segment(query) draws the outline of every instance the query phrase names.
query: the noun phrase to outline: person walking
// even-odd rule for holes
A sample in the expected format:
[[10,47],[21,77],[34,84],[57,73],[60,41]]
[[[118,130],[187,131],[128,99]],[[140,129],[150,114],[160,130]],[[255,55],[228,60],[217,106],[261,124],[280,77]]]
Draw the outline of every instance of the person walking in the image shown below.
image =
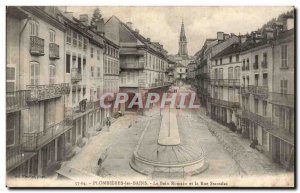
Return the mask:
[[107,117],[106,124],[106,125],[108,129],[109,132],[109,130],[111,125],[111,121],[110,121],[109,117]]

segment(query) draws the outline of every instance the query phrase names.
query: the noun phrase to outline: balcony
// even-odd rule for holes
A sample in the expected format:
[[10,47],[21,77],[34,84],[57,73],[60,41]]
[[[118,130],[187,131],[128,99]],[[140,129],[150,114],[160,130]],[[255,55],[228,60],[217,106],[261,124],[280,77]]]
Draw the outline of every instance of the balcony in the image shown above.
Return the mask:
[[149,86],[145,88],[152,88],[163,87],[172,85],[168,82],[164,82],[160,81],[162,82],[157,82],[146,85]]
[[79,69],[77,68],[72,68],[71,79],[72,83],[78,82],[82,80],[82,75]]
[[261,63],[261,67],[264,68],[268,68],[268,64],[267,61],[262,61]]
[[266,99],[268,96],[268,86],[259,86],[249,85],[248,88],[247,87],[249,93],[254,95],[259,98],[264,99]]
[[70,92],[70,88],[68,83],[62,83],[60,84],[39,85],[27,85],[27,89],[30,90],[30,97],[28,98],[27,99],[28,102],[40,101],[49,99],[61,97],[62,95],[69,94]]
[[58,45],[54,43],[50,43],[49,46],[49,58],[52,59],[59,59],[59,45]]
[[36,153],[32,153],[24,152],[23,149],[23,144],[14,146],[11,147],[7,147],[6,150],[6,167],[7,171],[9,171],[17,167],[25,161],[31,158]]
[[267,128],[271,127],[272,123],[271,124],[271,119],[270,117],[262,116],[244,109],[243,111],[242,109],[242,115],[241,113],[242,118],[248,119],[252,121],[265,128]]
[[226,86],[235,86],[239,87],[240,85],[240,80],[238,79],[211,79],[210,81],[211,85]]
[[18,91],[10,92],[6,92],[6,112],[8,113],[21,110],[27,108],[27,104],[26,102],[30,97],[30,90],[20,90]]
[[258,63],[253,63],[253,69],[256,70],[259,68],[258,65]]
[[36,36],[30,36],[30,51],[31,55],[39,56],[43,56],[44,54],[44,39],[40,38]]
[[68,124],[68,121],[64,120],[61,122],[50,126],[42,131],[38,132],[30,133],[25,133],[23,134],[23,138],[26,143],[23,143],[24,152],[25,151],[35,151],[42,147],[46,144],[50,142],[68,130],[72,127],[72,126]]
[[123,61],[125,62],[121,62],[120,67],[122,69],[133,69],[137,70],[144,69],[144,62],[131,62]]
[[293,94],[289,94],[273,93],[269,93],[270,95],[269,99],[269,103],[282,106],[286,106],[291,108],[295,108],[294,103],[294,96]]
[[[86,113],[95,108],[95,106],[96,102],[98,102],[100,106],[99,100],[95,102],[89,101],[86,100],[88,99],[83,99],[85,100],[80,101],[78,106],[70,107],[65,107],[65,117],[67,117],[67,122],[71,121],[75,119],[85,113]],[[69,125],[68,123],[67,125]]]
[[209,101],[212,103],[216,105],[223,106],[231,108],[239,108],[240,105],[239,102],[234,102],[222,100],[213,98],[209,98]]

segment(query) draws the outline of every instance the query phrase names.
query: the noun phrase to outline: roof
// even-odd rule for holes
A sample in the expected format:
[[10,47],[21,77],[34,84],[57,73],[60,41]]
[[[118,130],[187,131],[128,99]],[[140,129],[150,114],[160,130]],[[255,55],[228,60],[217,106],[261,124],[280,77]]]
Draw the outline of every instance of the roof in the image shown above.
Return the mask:
[[241,49],[241,45],[239,43],[235,43],[231,45],[220,52],[213,57],[211,58],[213,59],[218,58],[224,56],[226,56],[230,54],[239,53]]

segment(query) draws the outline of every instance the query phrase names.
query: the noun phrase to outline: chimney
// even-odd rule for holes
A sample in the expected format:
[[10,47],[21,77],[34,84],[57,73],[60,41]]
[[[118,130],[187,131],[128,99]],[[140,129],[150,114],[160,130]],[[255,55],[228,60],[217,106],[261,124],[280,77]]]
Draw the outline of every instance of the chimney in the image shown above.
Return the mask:
[[287,30],[294,29],[294,18],[290,17],[288,18],[287,18],[286,22],[286,26]]
[[151,40],[150,37],[149,39],[148,37],[147,40],[150,44]]
[[131,29],[133,29],[133,25],[132,22],[127,22],[126,25]]
[[102,35],[104,35],[105,30],[104,27],[104,22],[103,18],[97,21],[95,21],[96,27],[96,31]]
[[79,16],[79,20],[83,25],[88,26],[88,14],[82,14]]
[[224,40],[230,39],[228,38],[230,37],[229,34],[224,34]]
[[219,41],[223,41],[224,39],[224,32],[217,32],[217,38]]
[[137,33],[139,33],[139,29],[136,28],[135,31]]
[[72,19],[73,17],[73,12],[64,12],[64,14],[67,18]]
[[265,31],[267,40],[273,39],[274,37],[274,32],[272,28],[266,28]]

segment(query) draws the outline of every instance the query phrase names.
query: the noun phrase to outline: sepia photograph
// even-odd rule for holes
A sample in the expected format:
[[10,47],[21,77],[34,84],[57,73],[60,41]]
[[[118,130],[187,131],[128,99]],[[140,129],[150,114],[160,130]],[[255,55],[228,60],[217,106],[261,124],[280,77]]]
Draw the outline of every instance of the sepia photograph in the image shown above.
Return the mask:
[[5,19],[6,54],[5,81],[6,131],[5,135],[6,151],[6,183],[7,188],[51,188],[55,187],[82,188],[255,188],[295,188],[296,164],[296,97],[296,8],[292,6],[104,6],[100,5],[90,6],[17,6],[7,5]]

